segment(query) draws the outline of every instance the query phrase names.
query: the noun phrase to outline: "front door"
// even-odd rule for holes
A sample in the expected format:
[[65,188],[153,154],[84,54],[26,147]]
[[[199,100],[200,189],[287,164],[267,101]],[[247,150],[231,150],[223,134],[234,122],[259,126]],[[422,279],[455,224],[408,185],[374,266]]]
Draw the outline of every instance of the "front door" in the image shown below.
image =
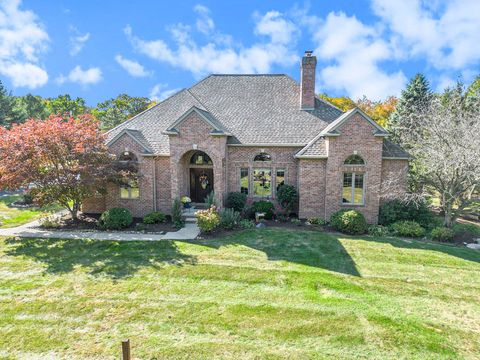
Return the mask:
[[190,195],[192,202],[199,203],[203,203],[208,194],[213,191],[213,169],[191,168],[190,171]]

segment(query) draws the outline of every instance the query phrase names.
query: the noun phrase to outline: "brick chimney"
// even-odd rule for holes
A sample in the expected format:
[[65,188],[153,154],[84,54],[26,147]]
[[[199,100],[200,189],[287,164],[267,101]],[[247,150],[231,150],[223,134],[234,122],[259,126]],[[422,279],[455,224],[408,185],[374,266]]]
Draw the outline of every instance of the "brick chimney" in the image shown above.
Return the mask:
[[306,50],[302,60],[301,69],[300,106],[302,110],[310,110],[314,109],[315,105],[315,76],[316,66],[317,60],[315,56],[312,56],[312,51]]

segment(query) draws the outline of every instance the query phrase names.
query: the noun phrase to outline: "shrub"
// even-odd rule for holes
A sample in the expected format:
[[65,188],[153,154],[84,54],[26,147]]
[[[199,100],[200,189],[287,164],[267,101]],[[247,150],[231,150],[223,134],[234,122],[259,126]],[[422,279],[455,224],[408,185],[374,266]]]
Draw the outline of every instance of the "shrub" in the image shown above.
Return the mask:
[[215,229],[220,223],[220,217],[215,206],[213,206],[206,210],[201,210],[196,212],[197,224],[201,231],[205,233],[208,233]]
[[296,218],[292,218],[291,221],[291,223],[298,226],[302,225],[302,221],[300,219]]
[[355,210],[346,209],[342,209],[333,214],[331,218],[330,222],[334,229],[347,234],[361,234],[365,233],[367,229],[367,225],[363,214]]
[[433,240],[440,241],[449,242],[453,240],[455,233],[453,230],[445,227],[435,227],[431,232],[431,237]]
[[322,219],[324,218],[316,217],[312,217],[307,220],[310,224],[314,225],[318,225],[323,226],[327,224],[326,220]]
[[227,195],[226,206],[228,208],[230,208],[238,212],[242,212],[244,210],[246,203],[247,199],[247,195],[239,192],[231,192]]
[[287,213],[291,212],[295,207],[298,199],[298,194],[296,189],[294,186],[290,185],[283,184],[278,188],[277,195],[277,199],[282,207],[287,211]]
[[410,237],[421,237],[425,234],[425,230],[420,224],[415,221],[400,221],[392,224],[392,228],[396,235]]
[[389,232],[387,227],[380,225],[370,225],[367,230],[368,234],[372,236],[381,237],[388,235]]
[[255,223],[253,221],[246,219],[244,219],[239,222],[239,224],[240,228],[245,229],[251,229],[255,227]]
[[232,229],[238,224],[241,219],[240,213],[231,208],[227,208],[220,211],[220,226],[225,229]]
[[281,213],[276,215],[276,219],[281,222],[287,222],[289,220],[289,216],[285,214]]
[[166,215],[160,212],[156,211],[155,211],[146,215],[143,219],[143,223],[148,224],[153,224],[162,223],[166,221]]
[[121,229],[126,228],[132,224],[133,220],[132,216],[129,210],[124,208],[113,208],[106,211],[100,216],[99,223],[100,227],[106,229],[117,229],[117,230]]
[[265,213],[265,219],[269,220],[273,218],[274,210],[274,204],[268,201],[257,201],[252,204],[252,213],[254,217],[256,212],[261,212]]
[[435,215],[429,210],[428,206],[425,202],[418,204],[403,202],[397,199],[386,202],[381,205],[379,212],[379,224],[384,225],[389,225],[399,221],[415,221],[424,227],[429,228],[435,226]]
[[214,191],[212,191],[205,197],[204,202],[207,207],[210,208],[213,206],[218,207],[217,200],[216,200]]
[[61,226],[61,219],[57,216],[48,216],[41,220],[41,227],[48,229],[59,229]]
[[182,204],[180,200],[181,199],[175,198],[172,205],[171,215],[172,217],[172,221],[174,225],[174,227],[178,229],[183,227],[184,223],[183,219],[182,218]]
[[27,192],[23,194],[23,201],[25,205],[29,205],[33,204],[33,197],[31,193]]

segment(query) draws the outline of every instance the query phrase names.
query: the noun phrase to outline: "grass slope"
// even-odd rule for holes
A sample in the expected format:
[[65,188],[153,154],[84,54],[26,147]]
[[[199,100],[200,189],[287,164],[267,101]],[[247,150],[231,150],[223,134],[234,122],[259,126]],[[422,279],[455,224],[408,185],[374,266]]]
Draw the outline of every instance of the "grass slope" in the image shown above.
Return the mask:
[[249,359],[306,358],[434,359],[475,358],[480,352],[480,253],[468,249],[391,239],[346,237],[316,232],[268,229],[245,231],[222,239],[185,242],[98,242],[87,240],[0,239],[0,358],[117,359],[120,355],[120,340],[130,337],[133,357],[144,359],[209,359],[222,358]]
[[37,208],[37,207],[21,209],[22,208],[11,208],[7,206],[15,201],[19,200],[23,197],[20,195],[13,195],[11,196],[4,196],[0,197],[0,228],[5,228],[18,226],[35,220],[45,216],[61,209],[60,207],[55,205],[41,208]]

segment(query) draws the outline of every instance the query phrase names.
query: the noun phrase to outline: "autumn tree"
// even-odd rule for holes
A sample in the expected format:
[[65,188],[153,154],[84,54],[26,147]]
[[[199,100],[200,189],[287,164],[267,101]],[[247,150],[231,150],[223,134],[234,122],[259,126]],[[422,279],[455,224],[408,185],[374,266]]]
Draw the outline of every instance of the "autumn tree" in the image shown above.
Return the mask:
[[78,212],[84,198],[96,195],[104,186],[106,182],[112,175],[111,165],[112,161],[104,141],[104,136],[100,133],[97,122],[90,115],[80,116],[76,119],[72,117],[67,119],[53,115],[44,121],[29,120],[22,124],[14,124],[10,130],[0,127],[0,189],[16,189],[22,187],[32,186],[31,193],[35,200],[41,204],[59,203],[70,212],[72,219],[77,219]]
[[121,94],[116,97],[97,104],[96,108],[92,109],[92,113],[100,122],[102,129],[110,129],[122,123],[128,119],[149,108],[152,102],[149,98],[143,97],[133,97],[126,94]]
[[469,95],[462,84],[458,84],[455,88],[445,90],[444,94],[432,97],[428,102],[416,103],[411,113],[402,115],[404,117],[402,122],[395,123],[393,129],[399,136],[402,146],[407,149],[413,157],[413,162],[419,182],[425,185],[424,190],[430,190],[439,194],[441,207],[444,214],[444,225],[450,228],[462,210],[472,203],[472,196],[476,188],[480,187],[480,142],[478,138],[480,133],[480,97]]

